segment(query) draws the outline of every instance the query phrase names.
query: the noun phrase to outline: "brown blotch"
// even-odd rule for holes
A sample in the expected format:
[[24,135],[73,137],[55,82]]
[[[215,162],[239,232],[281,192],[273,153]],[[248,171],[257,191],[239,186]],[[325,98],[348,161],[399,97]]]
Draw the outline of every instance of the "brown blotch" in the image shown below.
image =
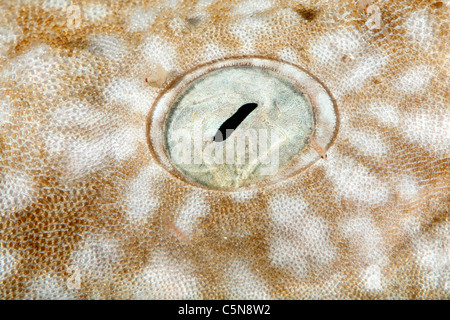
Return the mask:
[[201,24],[202,20],[200,17],[195,16],[191,16],[187,18],[186,17],[186,22],[188,25],[188,27],[196,27]]
[[375,76],[372,80],[373,83],[375,84],[379,84],[383,82],[383,81],[382,77],[378,76]]
[[309,9],[296,9],[295,12],[301,16],[303,18],[308,21],[311,21],[317,18],[318,14],[318,12],[317,10]]
[[434,9],[438,9],[442,7],[443,6],[443,2],[439,1],[437,2],[436,2],[432,4],[431,5],[432,8]]

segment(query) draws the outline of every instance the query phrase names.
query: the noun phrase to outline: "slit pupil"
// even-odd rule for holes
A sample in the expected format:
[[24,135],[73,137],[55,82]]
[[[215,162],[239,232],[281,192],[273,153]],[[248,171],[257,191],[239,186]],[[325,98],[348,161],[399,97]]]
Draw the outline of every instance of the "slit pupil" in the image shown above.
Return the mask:
[[221,142],[226,140],[234,131],[245,119],[258,105],[255,103],[248,103],[243,105],[229,118],[220,126],[218,130],[213,139],[213,141],[217,142]]

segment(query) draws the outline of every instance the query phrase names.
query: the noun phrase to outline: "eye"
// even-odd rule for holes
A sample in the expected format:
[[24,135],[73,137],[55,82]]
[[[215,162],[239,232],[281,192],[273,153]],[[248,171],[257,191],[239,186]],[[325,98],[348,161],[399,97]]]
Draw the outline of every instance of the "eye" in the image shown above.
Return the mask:
[[167,170],[178,177],[196,185],[213,189],[232,190],[239,188],[250,188],[276,182],[294,175],[318,159],[324,159],[336,132],[338,122],[334,102],[324,86],[311,75],[295,66],[281,62],[257,58],[240,58],[227,60],[203,66],[189,72],[172,84],[157,100],[149,116],[148,134],[150,150]]

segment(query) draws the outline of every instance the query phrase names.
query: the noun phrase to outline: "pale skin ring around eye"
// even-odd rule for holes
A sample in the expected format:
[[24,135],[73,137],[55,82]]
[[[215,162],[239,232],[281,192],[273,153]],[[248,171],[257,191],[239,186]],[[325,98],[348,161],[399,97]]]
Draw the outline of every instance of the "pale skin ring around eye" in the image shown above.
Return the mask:
[[291,177],[320,159],[326,160],[326,151],[331,145],[338,131],[338,116],[334,100],[326,88],[318,79],[299,67],[283,62],[255,57],[229,59],[197,67],[172,82],[164,92],[158,97],[149,114],[147,132],[150,151],[166,170],[187,182],[204,188],[228,191],[244,188],[252,188],[274,183]]

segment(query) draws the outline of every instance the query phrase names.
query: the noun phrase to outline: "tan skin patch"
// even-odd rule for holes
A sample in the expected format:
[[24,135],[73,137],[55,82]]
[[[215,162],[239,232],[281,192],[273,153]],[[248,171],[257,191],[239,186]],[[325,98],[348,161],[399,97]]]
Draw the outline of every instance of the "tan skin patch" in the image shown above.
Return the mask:
[[[64,283],[69,275],[70,256],[90,234],[113,237],[125,257],[114,266],[114,277],[106,281],[93,283],[81,278],[82,288],[74,293],[77,298],[135,298],[133,281],[149,264],[155,251],[162,250],[192,270],[203,298],[229,298],[224,268],[231,258],[243,259],[264,282],[273,298],[373,298],[396,299],[400,298],[441,299],[448,297],[440,278],[429,280],[432,274],[417,263],[414,241],[421,237],[430,237],[438,247],[445,245],[444,240],[434,239],[436,226],[446,225],[449,205],[449,165],[447,155],[434,154],[405,139],[402,125],[387,125],[375,118],[368,109],[369,104],[393,105],[400,114],[419,109],[432,113],[445,105],[446,97],[447,22],[448,8],[442,1],[412,1],[388,0],[381,3],[372,1],[314,1],[320,14],[314,15],[307,12],[292,23],[283,16],[282,9],[295,7],[296,3],[285,1],[257,18],[266,19],[274,32],[267,36],[262,29],[254,48],[254,53],[277,59],[279,51],[287,48],[299,52],[299,64],[329,83],[331,94],[345,86],[341,84],[343,63],[336,69],[326,68],[314,59],[305,56],[318,38],[340,29],[363,33],[370,52],[382,50],[390,58],[381,75],[384,81],[367,81],[361,88],[340,96],[338,109],[345,119],[353,119],[355,128],[370,133],[381,133],[393,150],[388,156],[380,158],[362,156],[341,137],[336,140],[336,149],[350,157],[388,183],[394,194],[385,206],[375,208],[339,198],[324,168],[317,166],[268,189],[262,187],[253,199],[238,204],[223,192],[211,193],[206,197],[212,211],[202,218],[188,245],[184,245],[182,232],[164,222],[177,220],[175,216],[191,187],[172,179],[158,180],[155,190],[162,200],[156,214],[140,224],[133,224],[125,218],[123,192],[139,171],[154,161],[145,145],[127,161],[117,160],[111,167],[95,170],[86,179],[62,184],[62,175],[39,141],[33,140],[48,109],[61,107],[68,97],[75,96],[90,107],[104,110],[104,116],[118,113],[122,122],[104,128],[107,135],[120,126],[128,126],[129,104],[112,105],[101,95],[112,79],[128,77],[144,80],[151,72],[143,73],[142,60],[127,55],[118,64],[87,52],[87,38],[93,34],[111,34],[127,43],[128,48],[138,48],[149,36],[160,35],[175,47],[179,74],[196,66],[205,44],[211,43],[225,49],[228,55],[239,55],[244,46],[229,30],[237,21],[233,10],[238,1],[216,1],[207,8],[210,18],[197,24],[181,36],[175,36],[165,24],[174,12],[173,7],[162,10],[151,26],[138,33],[128,33],[126,20],[132,11],[158,7],[162,2],[104,4],[112,13],[102,21],[91,23],[83,18],[76,33],[64,27],[65,14],[62,10],[25,6],[15,9],[11,2],[1,1],[13,19],[6,22],[18,25],[23,34],[13,41],[0,61],[3,73],[11,66],[10,62],[36,45],[49,45],[66,62],[57,98],[42,96],[41,82],[28,79],[25,85],[10,75],[4,82],[2,94],[14,97],[12,122],[3,127],[0,142],[0,178],[4,170],[25,170],[37,183],[38,199],[24,209],[0,214],[0,245],[18,253],[21,257],[12,276],[0,283],[0,299],[20,299],[30,293],[29,287],[37,276],[52,276]],[[272,228],[271,213],[267,205],[271,198],[290,193],[302,195],[308,204],[308,212],[323,218],[330,226],[338,256],[332,267],[322,271],[309,263],[308,276],[303,279],[295,278],[282,268],[272,266],[267,242],[274,237],[285,237],[283,230]],[[350,219],[359,214],[366,214],[378,220],[388,247],[383,252],[383,289],[378,293],[365,292],[361,282],[361,272],[366,266],[342,235],[340,223],[344,214]],[[425,94],[428,99],[399,97],[391,85],[405,69],[427,63],[437,76]],[[433,49],[425,53],[408,42],[403,24],[405,16],[428,7],[433,31]],[[425,189],[417,198],[406,202],[395,196],[395,180],[398,173],[406,171],[418,179]],[[365,10],[369,5],[379,3],[385,28],[380,36],[367,32]],[[404,236],[400,217],[418,217],[420,232]],[[187,18],[197,2],[180,1],[175,13]],[[81,131],[77,138],[91,143],[90,133]],[[90,68],[81,76],[77,73],[82,65]],[[434,281],[439,285],[429,290],[422,289]],[[313,147],[318,154],[324,154],[323,146]],[[82,1],[81,11],[94,1]],[[31,123],[32,130],[26,131],[20,129]],[[298,245],[298,239],[290,239],[293,246]],[[382,37],[390,37],[393,41],[383,41]],[[73,60],[79,56],[78,65]],[[364,3],[362,8],[354,4]]]

